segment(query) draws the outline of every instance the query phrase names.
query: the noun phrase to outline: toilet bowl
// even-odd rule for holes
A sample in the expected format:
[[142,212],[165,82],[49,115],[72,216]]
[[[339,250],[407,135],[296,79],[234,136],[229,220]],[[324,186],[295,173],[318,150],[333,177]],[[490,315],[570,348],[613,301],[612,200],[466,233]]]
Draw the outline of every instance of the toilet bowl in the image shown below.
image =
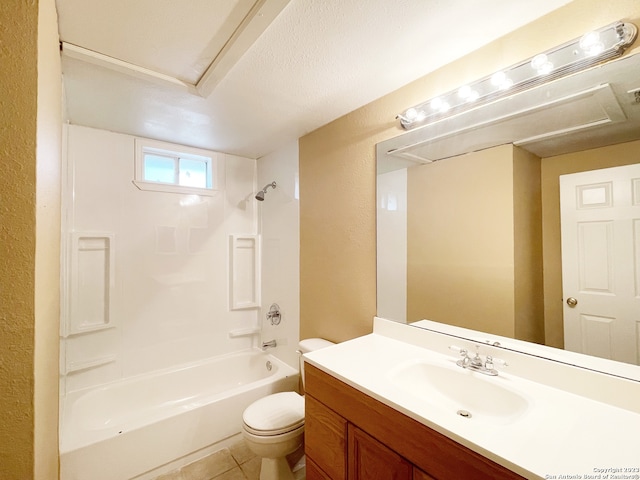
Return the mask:
[[[294,476],[286,457],[297,450],[302,446],[304,433],[304,397],[295,392],[281,392],[266,396],[254,402],[246,408],[243,414],[243,426],[242,433],[249,449],[262,459],[261,463],[260,480],[294,480]],[[324,339],[313,338],[304,340],[299,343],[300,365],[300,370],[303,386],[304,380],[302,354],[334,344]]]

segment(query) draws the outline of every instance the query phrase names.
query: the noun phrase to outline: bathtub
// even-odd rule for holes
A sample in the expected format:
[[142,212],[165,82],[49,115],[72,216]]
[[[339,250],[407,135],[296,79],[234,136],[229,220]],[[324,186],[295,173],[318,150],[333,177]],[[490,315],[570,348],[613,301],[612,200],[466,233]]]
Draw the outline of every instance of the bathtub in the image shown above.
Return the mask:
[[149,478],[148,472],[157,471],[161,466],[179,464],[181,459],[192,461],[199,451],[203,451],[241,432],[243,410],[255,400],[271,393],[296,390],[298,385],[298,371],[271,355],[255,349],[232,354],[128,379],[87,390],[70,393],[63,399],[60,442],[60,480],[122,480],[134,478]]

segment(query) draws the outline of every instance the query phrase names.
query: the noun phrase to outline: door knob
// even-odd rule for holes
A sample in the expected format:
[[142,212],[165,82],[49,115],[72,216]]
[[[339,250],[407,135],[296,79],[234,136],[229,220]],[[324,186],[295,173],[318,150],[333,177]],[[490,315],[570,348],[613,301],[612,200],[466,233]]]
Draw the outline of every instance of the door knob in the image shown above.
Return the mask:
[[570,307],[575,307],[578,303],[577,299],[573,297],[569,297],[566,301],[567,305]]

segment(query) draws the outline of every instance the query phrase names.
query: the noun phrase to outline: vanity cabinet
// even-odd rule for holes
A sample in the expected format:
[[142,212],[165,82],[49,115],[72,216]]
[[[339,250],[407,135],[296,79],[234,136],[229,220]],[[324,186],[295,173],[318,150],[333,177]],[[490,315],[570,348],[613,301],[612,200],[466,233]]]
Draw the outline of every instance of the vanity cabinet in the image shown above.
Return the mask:
[[494,480],[522,479],[525,478],[503,467],[413,419],[344,383],[307,363],[305,367],[305,404],[306,408],[305,431],[305,450],[307,458],[307,480],[458,480],[462,478]]
[[351,424],[348,428],[348,447],[347,451],[348,465],[348,471],[347,478],[351,480],[369,480],[373,479],[404,480],[412,480],[413,467],[409,462],[361,429]]
[[326,476],[314,477],[310,475],[307,466],[307,480],[315,478],[335,480],[346,480],[347,438],[347,420],[306,393],[305,399],[305,453],[307,457],[307,461],[312,460],[322,471],[326,472]]

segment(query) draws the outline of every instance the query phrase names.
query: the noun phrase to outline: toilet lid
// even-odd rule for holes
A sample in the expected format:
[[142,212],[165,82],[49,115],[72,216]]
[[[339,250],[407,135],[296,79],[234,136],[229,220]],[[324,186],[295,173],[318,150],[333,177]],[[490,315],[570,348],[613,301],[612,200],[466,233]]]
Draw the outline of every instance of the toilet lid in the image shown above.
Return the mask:
[[296,428],[304,423],[304,397],[301,396],[294,392],[283,392],[269,395],[258,400],[250,405],[243,413],[243,420],[246,426],[256,432],[263,432],[272,434],[276,431],[280,432],[292,430]]

